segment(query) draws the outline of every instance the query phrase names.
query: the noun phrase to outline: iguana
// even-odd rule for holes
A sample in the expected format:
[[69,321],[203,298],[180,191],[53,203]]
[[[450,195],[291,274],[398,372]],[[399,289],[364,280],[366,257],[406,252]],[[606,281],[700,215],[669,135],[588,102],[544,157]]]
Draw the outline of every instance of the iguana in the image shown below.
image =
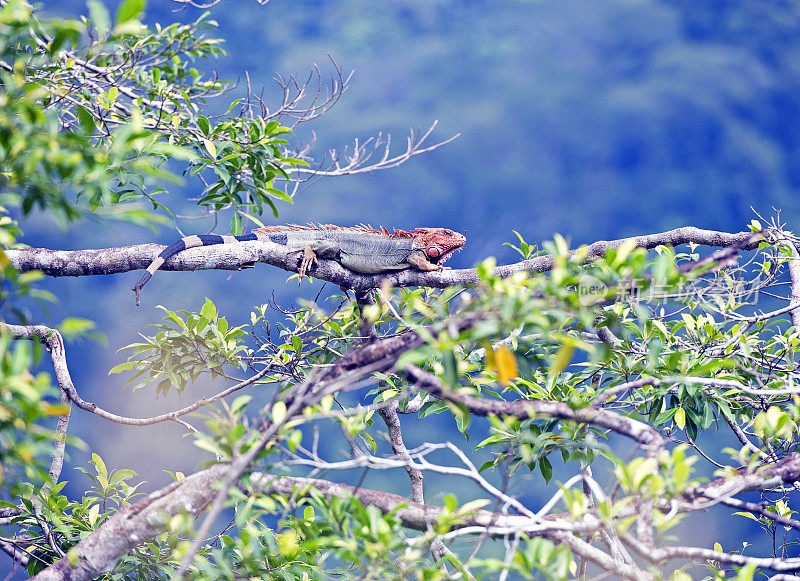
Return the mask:
[[467,240],[463,234],[444,228],[419,228],[409,231],[395,229],[391,231],[385,228],[374,229],[368,226],[343,227],[331,225],[313,224],[304,226],[291,224],[261,228],[242,236],[218,235],[212,234],[188,236],[169,245],[153,260],[132,290],[136,293],[136,305],[140,303],[140,291],[164,262],[174,255],[188,248],[210,245],[262,240],[269,241],[302,252],[299,270],[300,277],[305,276],[318,257],[333,259],[352,271],[372,274],[380,272],[413,268],[423,271],[432,271],[446,269],[442,265],[454,251],[461,248]]

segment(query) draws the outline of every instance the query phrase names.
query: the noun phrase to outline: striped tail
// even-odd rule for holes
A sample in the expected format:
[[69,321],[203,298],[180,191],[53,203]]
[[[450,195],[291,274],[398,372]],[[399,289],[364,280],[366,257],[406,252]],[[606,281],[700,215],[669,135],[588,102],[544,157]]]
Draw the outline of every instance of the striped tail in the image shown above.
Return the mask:
[[257,234],[252,233],[241,236],[219,235],[214,234],[198,235],[194,235],[183,238],[167,246],[150,264],[132,289],[135,293],[136,301],[138,307],[140,303],[140,294],[141,290],[164,263],[167,260],[174,255],[186,249],[196,247],[220,244],[230,243],[238,241],[242,242],[259,240]]

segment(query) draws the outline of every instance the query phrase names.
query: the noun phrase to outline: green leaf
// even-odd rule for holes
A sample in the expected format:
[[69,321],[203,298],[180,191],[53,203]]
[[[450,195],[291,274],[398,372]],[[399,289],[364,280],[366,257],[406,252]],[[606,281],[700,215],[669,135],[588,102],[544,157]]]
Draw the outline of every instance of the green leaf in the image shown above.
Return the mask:
[[437,414],[447,410],[447,406],[444,402],[436,400],[432,400],[430,401],[426,401],[420,408],[418,415],[418,419],[423,419],[427,416],[433,414]]
[[97,0],[88,0],[87,4],[89,9],[89,17],[97,32],[100,39],[105,39],[107,36],[110,29],[110,15],[103,3]]
[[481,465],[477,471],[482,472],[486,469],[493,467],[496,463],[492,460],[488,460]]
[[734,512],[733,515],[741,516],[747,518],[748,518],[757,522],[760,522],[758,518],[751,513],[747,512]]
[[231,220],[231,234],[235,236],[240,236],[243,232],[243,223],[241,214],[237,212],[233,216]]
[[478,444],[475,448],[478,449],[490,445],[505,441],[509,439],[508,435],[504,434],[495,434],[488,437]]
[[96,126],[93,115],[84,107],[79,105],[75,107],[75,112],[79,122],[85,133],[89,135],[95,134]]
[[286,406],[284,402],[279,400],[272,407],[272,420],[275,424],[279,424],[283,422],[286,417],[287,411]]
[[108,374],[115,374],[134,369],[136,365],[136,361],[129,361],[115,366],[109,370]]
[[269,193],[280,199],[289,203],[294,203],[294,199],[287,194],[283,191],[275,188],[265,188]]
[[552,465],[546,456],[539,459],[539,465],[540,471],[545,480],[546,483],[548,483],[552,477],[553,471]]
[[445,376],[448,385],[452,388],[456,388],[458,385],[458,379],[457,362],[454,351],[451,348],[442,353],[442,362],[444,366]]
[[212,141],[204,138],[200,138],[212,159],[215,159],[217,156],[217,151],[216,147]]
[[678,428],[682,430],[685,426],[686,422],[686,414],[684,408],[677,408],[674,414],[673,419]]
[[467,430],[471,422],[472,416],[466,411],[451,405],[450,410],[452,413],[456,422],[456,427],[465,437],[468,442],[469,439],[469,434]]
[[247,405],[252,398],[252,395],[243,395],[238,397],[231,403],[230,408],[232,413],[237,414],[241,412]]
[[201,310],[201,315],[210,321],[216,320],[217,316],[217,312],[216,308],[214,304],[210,299],[206,298],[206,300]]
[[92,458],[91,462],[94,464],[98,475],[103,477],[107,477],[107,470],[105,465],[103,461],[99,455],[95,453],[92,453]]
[[129,479],[138,475],[135,471],[131,469],[119,469],[114,471],[109,479],[109,484],[114,485]]
[[117,25],[127,22],[131,20],[138,19],[144,10],[146,4],[146,0],[125,0],[119,7],[116,15]]
[[207,118],[203,116],[198,117],[196,122],[198,127],[205,136],[208,136],[210,132],[210,124]]
[[81,335],[95,327],[95,323],[91,320],[80,318],[71,317],[63,320],[59,326],[61,333],[65,338],[70,339]]

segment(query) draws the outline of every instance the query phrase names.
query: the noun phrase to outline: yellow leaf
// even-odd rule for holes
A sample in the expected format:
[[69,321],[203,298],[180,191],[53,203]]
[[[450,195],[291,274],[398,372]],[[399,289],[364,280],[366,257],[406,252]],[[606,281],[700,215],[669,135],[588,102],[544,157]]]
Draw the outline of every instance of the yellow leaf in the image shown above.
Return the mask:
[[561,345],[556,354],[549,370],[549,376],[554,377],[563,371],[570,362],[574,349],[574,345],[572,344],[566,343]]
[[500,383],[507,386],[512,379],[518,377],[518,366],[514,354],[504,345],[500,345],[497,349],[493,349],[491,346],[487,346],[486,351],[487,368],[496,372]]
[[65,404],[52,404],[44,403],[43,408],[44,414],[48,416],[56,416],[65,415],[70,412],[70,407]]

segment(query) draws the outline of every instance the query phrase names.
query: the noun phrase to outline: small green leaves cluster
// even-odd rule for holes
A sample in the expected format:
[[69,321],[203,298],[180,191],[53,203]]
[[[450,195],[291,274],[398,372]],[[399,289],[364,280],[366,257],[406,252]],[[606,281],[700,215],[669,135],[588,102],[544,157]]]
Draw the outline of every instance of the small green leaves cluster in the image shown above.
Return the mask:
[[557,545],[551,541],[546,539],[536,537],[527,541],[525,548],[515,553],[513,561],[517,572],[527,578],[534,578],[531,574],[534,570],[541,572],[548,579],[554,581],[568,578],[577,573],[577,565],[569,548],[563,545]]
[[155,336],[141,336],[145,341],[131,344],[121,349],[134,349],[128,361],[112,368],[108,373],[119,373],[125,371],[136,371],[126,384],[130,384],[141,378],[134,386],[134,390],[155,381],[157,394],[166,395],[172,387],[179,393],[204,373],[209,373],[213,377],[225,377],[227,366],[242,368],[246,365],[244,359],[250,352],[238,339],[245,333],[242,326],[231,328],[226,318],[218,315],[216,307],[211,299],[207,299],[199,314],[186,311],[175,312],[159,306],[165,313],[164,323],[148,325],[160,330]]
[[[130,499],[136,495],[136,490],[141,483],[131,486],[126,482],[138,475],[132,469],[117,469],[109,471],[101,457],[93,452],[90,463],[94,468],[90,470],[80,467],[76,468],[91,479],[92,483],[83,500],[89,503],[90,507],[98,506],[97,511],[104,512],[113,507],[119,508],[130,503]],[[90,518],[90,524],[95,525],[98,518]],[[90,515],[94,511],[90,510]]]
[[30,479],[39,480],[46,477],[45,462],[49,461],[54,441],[54,432],[45,426],[47,419],[61,414],[66,410],[58,401],[58,390],[51,385],[50,377],[45,373],[32,374],[29,370],[34,365],[34,359],[42,354],[39,343],[13,341],[8,333],[0,331],[0,487],[14,495],[18,492],[19,482]]
[[279,122],[250,114],[252,108],[238,100],[228,103],[225,114],[210,117],[205,111],[206,100],[223,95],[230,84],[206,77],[191,62],[212,59],[224,54],[219,40],[208,35],[217,25],[204,14],[189,24],[156,25],[150,30],[139,22],[145,4],[140,0],[122,2],[113,20],[107,9],[97,0],[89,2],[89,18],[42,20],[24,0],[10,0],[0,11],[0,59],[11,67],[0,69],[0,178],[6,189],[5,202],[20,207],[25,214],[37,208],[52,212],[63,221],[76,220],[87,210],[137,223],[151,224],[165,221],[131,203],[147,199],[154,208],[173,214],[158,198],[165,191],[158,182],[180,181],[175,172],[179,162],[189,162],[183,173],[201,178],[204,189],[197,203],[216,211],[229,207],[234,210],[231,228],[235,235],[243,231],[243,217],[256,219],[268,206],[277,218],[276,201],[293,201],[274,181],[290,179],[287,171],[307,162],[286,155],[290,130]]
[[[92,469],[77,468],[91,480],[92,484],[82,499],[73,501],[60,493],[68,481],[63,481],[50,488],[38,489],[28,486],[19,499],[22,513],[12,519],[12,525],[25,528],[28,533],[30,559],[28,569],[28,574],[35,574],[70,551],[76,544],[100,526],[120,508],[129,504],[136,495],[139,484],[132,485],[127,482],[138,475],[131,469],[108,470],[99,455],[93,453],[90,462]],[[45,522],[50,526],[47,530],[41,528]],[[9,503],[1,503],[8,507],[16,506]],[[61,554],[55,552],[54,543]],[[136,559],[131,555],[125,560]]]
[[517,246],[511,243],[507,242],[502,244],[511,248],[517,252],[525,260],[529,259],[536,251],[536,246],[528,243],[519,232],[513,231],[519,240],[520,246]]
[[4,250],[17,247],[16,238],[22,234],[17,222],[8,215],[8,210],[0,205],[0,279],[4,284],[0,285],[0,313],[5,321],[27,322],[30,318],[25,299],[29,298],[41,304],[51,303],[55,301],[55,297],[52,293],[36,288],[35,283],[45,276],[39,271],[32,271],[21,273],[15,269],[6,256]]
[[647,498],[671,498],[683,492],[686,487],[697,483],[690,480],[693,465],[698,460],[697,456],[687,454],[686,445],[679,445],[670,451],[662,450],[657,458],[653,457],[637,457],[626,463],[618,463],[615,469],[615,475],[621,487],[629,494],[642,494]]
[[[0,82],[3,86],[0,102],[0,174],[8,194],[3,195],[8,203],[20,206],[25,214],[36,208],[52,212],[56,218],[68,221],[80,217],[85,207],[69,196],[72,189],[93,210],[104,204],[115,204],[126,200],[125,193],[132,186],[140,191],[144,186],[144,176],[169,177],[167,173],[157,169],[168,157],[186,158],[187,154],[177,147],[158,142],[157,134],[145,127],[140,113],[132,111],[101,128],[96,118],[108,117],[119,90],[112,86],[103,96],[81,92],[74,74],[75,59],[63,52],[79,45],[82,35],[87,33],[86,24],[73,20],[56,19],[43,21],[36,18],[30,5],[20,0],[10,0],[0,11],[0,59],[12,66],[12,70],[0,69]],[[114,54],[121,46],[107,38],[82,47],[79,51],[84,59],[106,65],[101,53]],[[149,220],[147,215],[131,209],[131,220]],[[120,32],[119,39],[131,36]]]
[[[251,422],[244,412],[252,396],[245,395],[235,398],[229,406],[223,401],[219,407],[208,407],[200,415],[204,417],[207,430],[194,432],[194,445],[215,455],[215,460],[231,459],[238,453],[244,453],[259,440],[259,431],[251,429]],[[270,454],[274,452],[273,446],[269,445],[264,454]],[[278,402],[282,407],[286,405],[282,402]]]
[[[414,570],[403,540],[398,534],[400,521],[391,513],[383,514],[375,506],[365,506],[355,497],[333,497],[328,499],[313,490],[295,506],[292,498],[281,496],[242,496],[235,520],[241,532],[238,536],[222,535],[219,548],[212,549],[197,564],[197,578],[230,580],[246,578],[297,579],[324,579],[356,576],[360,573],[370,579],[403,579],[402,571],[410,572]],[[288,515],[274,529],[264,524],[270,516],[281,513]],[[414,559],[422,556],[418,551],[412,551]]]
[[[195,120],[203,148],[193,162],[189,175],[204,175],[208,184],[197,203],[218,211],[227,206],[231,206],[236,210],[231,223],[231,231],[235,236],[243,232],[243,215],[253,220],[260,226],[264,225],[251,215],[258,216],[262,214],[265,206],[270,208],[275,219],[279,215],[275,200],[294,202],[290,196],[274,185],[276,178],[288,181],[290,177],[284,168],[307,165],[305,161],[287,156],[283,153],[288,143],[285,138],[292,131],[275,120],[267,122],[261,118],[253,119],[226,117],[212,126],[208,118],[201,116]],[[191,137],[183,137],[177,143],[191,145]]]
[[505,467],[509,475],[514,475],[522,465],[533,471],[537,465],[545,482],[550,482],[553,474],[553,466],[548,457],[551,453],[558,452],[563,462],[574,460],[582,461],[593,452],[587,446],[584,431],[571,426],[560,426],[558,420],[537,421],[520,419],[513,417],[504,417],[490,416],[490,435],[474,447],[478,449],[491,446],[495,451],[492,459],[487,461],[480,467],[480,471]]

